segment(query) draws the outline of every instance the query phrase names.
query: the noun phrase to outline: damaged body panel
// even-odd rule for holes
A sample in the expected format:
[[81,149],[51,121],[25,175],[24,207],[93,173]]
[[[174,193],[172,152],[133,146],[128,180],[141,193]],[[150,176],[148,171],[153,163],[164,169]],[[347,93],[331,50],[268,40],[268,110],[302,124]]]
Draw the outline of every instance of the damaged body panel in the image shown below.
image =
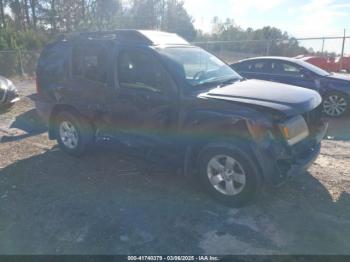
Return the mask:
[[[320,143],[326,133],[328,125],[323,122],[321,118],[321,99],[319,95],[315,95],[312,91],[301,97],[277,99],[270,98],[270,102],[268,105],[264,102],[260,103],[260,98],[251,103],[255,96],[260,96],[256,92],[252,92],[250,97],[239,94],[239,99],[236,100],[234,85],[244,83],[249,84],[250,80],[233,84],[224,88],[216,88],[204,93],[198,94],[192,102],[193,107],[187,109],[186,116],[182,130],[189,130],[194,137],[198,137],[198,133],[202,135],[203,143],[214,142],[220,140],[226,143],[237,143],[241,146],[249,148],[262,171],[263,176],[266,182],[272,185],[279,185],[287,181],[287,179],[307,170],[309,166],[313,163],[320,153]],[[278,124],[282,123],[291,117],[299,114],[308,117],[308,122],[310,132],[305,140],[293,146],[289,146],[286,141],[280,134]],[[265,134],[260,137],[256,137],[249,131],[249,123],[256,125],[264,129]],[[289,92],[296,91],[295,95],[300,91],[299,88],[290,87]],[[225,93],[225,95],[217,96],[217,92]],[[284,101],[286,99],[293,100],[293,103]],[[263,82],[266,85],[275,83]],[[275,84],[275,88],[277,88],[278,84]]]

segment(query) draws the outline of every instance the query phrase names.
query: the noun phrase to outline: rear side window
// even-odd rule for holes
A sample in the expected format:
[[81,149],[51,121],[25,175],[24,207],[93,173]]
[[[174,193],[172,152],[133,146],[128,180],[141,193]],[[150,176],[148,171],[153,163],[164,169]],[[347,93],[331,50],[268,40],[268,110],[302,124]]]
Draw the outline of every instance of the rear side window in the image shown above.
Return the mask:
[[254,62],[250,63],[247,67],[248,71],[252,72],[263,73],[269,73],[270,69],[269,67],[269,63],[265,61],[257,61],[259,62]]
[[85,79],[97,82],[106,83],[107,81],[107,63],[108,57],[106,48],[103,46],[92,45],[94,46],[75,47],[73,50],[72,59],[72,73],[74,77],[82,78]]
[[275,74],[289,76],[301,77],[302,76],[302,72],[301,68],[292,64],[277,61],[272,63],[272,70],[273,74]]

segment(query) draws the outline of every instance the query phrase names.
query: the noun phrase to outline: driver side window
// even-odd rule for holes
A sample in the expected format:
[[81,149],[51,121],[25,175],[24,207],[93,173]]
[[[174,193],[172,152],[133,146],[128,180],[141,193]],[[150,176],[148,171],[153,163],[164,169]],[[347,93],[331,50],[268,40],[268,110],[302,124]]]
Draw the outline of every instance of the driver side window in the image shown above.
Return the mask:
[[204,77],[211,78],[211,72],[215,72],[220,69],[220,67],[224,65],[224,63],[214,56],[212,55],[209,56],[201,51],[200,50],[196,51],[190,48],[184,49],[181,53],[175,54],[179,57],[175,58],[180,61],[182,65],[185,76],[186,79],[190,81],[199,80]]
[[135,50],[125,50],[120,53],[118,60],[118,64],[117,68],[118,72],[119,84],[120,88],[132,89],[137,90],[145,90],[153,92],[162,92],[171,85],[169,77],[165,71],[156,59],[156,58],[149,54],[141,50]]

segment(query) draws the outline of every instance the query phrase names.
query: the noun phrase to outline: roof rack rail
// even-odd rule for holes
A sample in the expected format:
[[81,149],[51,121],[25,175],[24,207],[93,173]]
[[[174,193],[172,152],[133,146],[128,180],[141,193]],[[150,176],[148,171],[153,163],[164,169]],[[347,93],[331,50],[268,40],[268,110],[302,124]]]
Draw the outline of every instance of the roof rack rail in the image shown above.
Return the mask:
[[86,32],[68,33],[63,33],[57,36],[56,41],[65,41],[73,39],[79,39],[83,38],[92,39],[99,39],[104,38],[102,39],[109,38],[116,38],[116,31],[102,31],[100,32]]
[[188,45],[189,43],[185,40],[175,34],[156,31],[145,30],[127,29],[119,29],[117,30],[107,31],[85,32],[63,34],[58,37],[56,41],[66,41],[69,39],[80,40],[84,39],[89,40],[116,40],[125,42],[141,44],[146,45],[173,44]]
[[144,44],[151,45],[154,43],[140,32],[141,31],[130,29],[119,29],[117,30],[108,31],[86,32],[82,32],[78,34],[78,38],[84,37],[90,40],[109,39],[124,41],[129,42],[140,43]]
[[117,31],[97,31],[95,32],[83,32],[79,33],[79,36],[84,37],[93,38],[104,37],[102,38],[108,37],[112,37],[116,38],[117,34]]

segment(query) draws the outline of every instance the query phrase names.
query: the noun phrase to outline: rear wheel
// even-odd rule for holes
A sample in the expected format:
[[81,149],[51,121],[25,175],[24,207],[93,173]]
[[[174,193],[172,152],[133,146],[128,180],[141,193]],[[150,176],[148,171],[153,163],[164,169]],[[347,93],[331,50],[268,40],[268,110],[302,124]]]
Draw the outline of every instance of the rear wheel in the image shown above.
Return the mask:
[[324,99],[323,106],[323,110],[326,115],[330,117],[338,117],[342,116],[348,111],[349,107],[349,102],[347,98],[347,97],[340,93],[332,93],[327,95]]
[[239,149],[232,149],[216,147],[214,148],[206,149],[204,153],[201,154],[199,162],[200,164],[200,179],[206,191],[216,199],[225,204],[231,206],[242,206],[246,204],[254,198],[260,186],[260,178],[256,166],[254,162],[248,153]]
[[56,129],[55,132],[57,139],[57,141],[61,149],[67,153],[74,156],[78,156],[83,155],[88,147],[92,141],[92,129],[88,122],[80,117],[76,114],[68,112],[59,113],[55,119],[55,125]]

